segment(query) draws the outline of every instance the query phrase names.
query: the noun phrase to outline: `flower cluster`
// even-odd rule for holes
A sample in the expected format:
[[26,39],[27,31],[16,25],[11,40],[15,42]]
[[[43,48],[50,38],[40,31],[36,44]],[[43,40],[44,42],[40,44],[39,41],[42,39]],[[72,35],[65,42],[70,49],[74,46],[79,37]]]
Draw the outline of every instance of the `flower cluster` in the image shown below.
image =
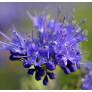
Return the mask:
[[82,66],[82,67],[85,73],[85,76],[82,80],[82,84],[81,89],[84,90],[92,90],[92,62],[88,62],[86,63]]
[[67,74],[69,74],[76,71],[80,68],[81,58],[82,60],[80,45],[81,42],[86,40],[86,38],[83,32],[83,28],[82,30],[79,25],[72,22],[68,22],[65,16],[62,22],[58,20],[51,18],[53,19],[48,19],[48,17],[46,16],[33,16],[29,15],[32,20],[34,26],[37,31],[37,37],[31,37],[30,39],[24,38],[17,32],[14,29],[12,32],[13,34],[13,38],[11,39],[1,32],[0,33],[3,36],[9,40],[9,43],[2,42],[0,41],[2,48],[5,48],[10,51],[10,60],[14,61],[18,60],[22,61],[24,68],[28,68],[28,74],[31,75],[35,74],[35,79],[37,80],[41,80],[42,77],[43,79],[43,84],[46,85],[48,84],[48,78],[53,79],[55,79],[56,75],[53,72],[56,68],[57,65],[60,66],[63,71]]

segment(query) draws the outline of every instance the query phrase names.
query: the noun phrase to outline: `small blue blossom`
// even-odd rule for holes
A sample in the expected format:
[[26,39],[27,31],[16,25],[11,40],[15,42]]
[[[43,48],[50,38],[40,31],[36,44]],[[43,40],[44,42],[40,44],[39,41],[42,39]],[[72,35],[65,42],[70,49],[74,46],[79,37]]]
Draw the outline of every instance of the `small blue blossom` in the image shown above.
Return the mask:
[[51,79],[55,79],[56,77],[57,76],[53,73],[48,73],[49,78]]
[[43,82],[44,85],[48,85],[48,78],[49,77],[45,76]]
[[82,84],[81,89],[86,90],[92,90],[92,62],[89,61],[87,62],[80,67],[83,69],[83,70],[85,74],[84,78],[82,78]]
[[29,69],[28,72],[29,75],[33,75],[35,71],[35,69]]
[[84,78],[82,82],[82,86],[81,89],[86,90],[92,90],[92,69]]
[[23,63],[23,67],[28,69],[28,72],[27,72],[30,76],[35,75],[35,79],[38,81],[42,79],[43,76],[43,84],[46,85],[48,84],[49,78],[51,79],[55,79],[56,77],[55,73],[54,75],[54,71],[56,68],[56,66],[60,66],[62,70],[63,70],[65,74],[69,74],[73,72],[76,72],[80,67],[81,62],[82,60],[80,44],[81,42],[86,40],[86,38],[84,34],[82,28],[81,30],[80,26],[75,25],[71,22],[64,23],[66,22],[63,21],[61,22],[53,18],[48,20],[47,17],[48,16],[33,16],[28,13],[30,18],[32,19],[33,25],[36,29],[38,35],[39,36],[28,39],[23,38],[14,28],[12,32],[13,38],[10,38],[3,33],[1,31],[0,34],[1,35],[9,41],[9,43],[7,43],[0,41],[0,45],[4,48],[10,51],[10,60],[13,61],[20,61]]

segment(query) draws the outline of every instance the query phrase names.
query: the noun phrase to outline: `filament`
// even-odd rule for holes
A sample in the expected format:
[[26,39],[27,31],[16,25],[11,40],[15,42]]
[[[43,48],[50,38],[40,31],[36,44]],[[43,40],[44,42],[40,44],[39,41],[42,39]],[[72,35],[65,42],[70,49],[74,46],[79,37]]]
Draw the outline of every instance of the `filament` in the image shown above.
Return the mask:
[[8,40],[11,41],[11,39],[3,33],[1,31],[0,33],[1,35]]

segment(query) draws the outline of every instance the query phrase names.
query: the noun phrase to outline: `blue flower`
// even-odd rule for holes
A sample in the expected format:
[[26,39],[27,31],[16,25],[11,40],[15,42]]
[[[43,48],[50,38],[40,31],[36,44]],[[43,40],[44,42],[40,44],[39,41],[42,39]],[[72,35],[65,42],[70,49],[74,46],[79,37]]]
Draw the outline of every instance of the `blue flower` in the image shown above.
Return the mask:
[[92,90],[92,69],[84,78],[82,84],[81,89],[86,90]]
[[82,82],[81,89],[86,90],[92,90],[92,62],[89,61],[81,65],[81,69],[82,68],[85,75],[83,79],[82,77]]
[[56,76],[53,71],[56,69],[56,66],[60,66],[63,71],[67,74],[70,74],[71,72],[75,72],[80,68],[80,64],[82,60],[80,45],[81,42],[86,40],[86,38],[84,34],[83,35],[83,31],[80,27],[76,27],[74,24],[67,21],[69,23],[65,24],[62,20],[62,22],[57,21],[59,20],[53,19],[53,18],[48,20],[47,17],[48,16],[32,16],[30,15],[31,18],[34,26],[36,27],[37,31],[37,37],[29,38],[31,39],[26,39],[19,34],[19,33],[15,31],[15,28],[12,32],[13,38],[10,38],[1,32],[0,33],[0,34],[8,40],[9,40],[9,45],[8,43],[0,42],[3,49],[4,48],[5,48],[10,51],[10,60],[14,61],[18,60],[22,62],[23,63],[23,67],[28,69],[28,71],[27,73],[32,76],[33,75],[35,74],[35,79],[38,81],[42,79],[42,77],[44,77],[43,82],[44,85],[47,85],[49,80],[47,79],[55,79],[56,77]]

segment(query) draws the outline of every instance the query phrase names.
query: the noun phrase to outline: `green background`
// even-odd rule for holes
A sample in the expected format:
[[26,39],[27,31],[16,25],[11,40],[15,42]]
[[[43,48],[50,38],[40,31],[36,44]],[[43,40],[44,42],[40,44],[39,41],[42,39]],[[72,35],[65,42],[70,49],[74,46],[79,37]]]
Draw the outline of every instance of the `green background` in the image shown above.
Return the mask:
[[[53,89],[57,90],[59,89],[68,90],[72,89],[73,90],[80,89],[81,85],[81,80],[83,76],[83,74],[81,70],[79,70],[76,72],[69,75],[64,74],[62,70],[58,67],[57,68],[55,71],[55,72],[57,76],[55,80],[50,80],[49,85],[46,87],[42,85],[42,81],[39,81],[39,82],[34,79],[34,77],[28,76],[25,69],[23,67],[21,62],[13,62],[9,61],[8,56],[9,58],[9,56],[8,52],[4,51],[1,51],[0,54],[0,89],[8,90],[8,89],[12,90],[19,89],[36,89],[34,90],[41,89]],[[61,6],[61,13],[62,15],[69,14],[71,15],[72,13],[72,9],[75,8],[74,16],[78,24],[82,19],[86,18],[87,20],[87,22],[81,26],[87,34],[88,40],[87,42],[83,42],[81,45],[83,53],[88,52],[88,54],[83,54],[83,62],[90,61],[92,60],[92,56],[91,58],[92,52],[92,39],[91,41],[92,35],[92,3],[59,3],[59,6]],[[24,17],[21,20],[19,24],[15,24],[16,28],[20,31],[26,33],[26,32],[30,32],[31,30],[32,25],[27,16],[26,15],[21,17]],[[53,11],[53,9],[58,7],[58,4],[56,3],[49,3],[49,6],[47,2],[47,5],[45,5],[45,9],[43,9],[44,12],[46,8],[46,10],[50,13],[55,14],[57,13]],[[37,12],[37,10],[33,8],[34,9],[29,11],[32,11],[33,13],[36,12]],[[67,11],[68,7],[70,7],[70,9],[67,14]],[[43,4],[44,3],[39,3],[38,7]],[[30,6],[32,5],[30,2]],[[19,4],[22,5],[22,3]],[[10,24],[9,28],[11,26]],[[7,2],[6,5],[8,4]],[[63,9],[62,7],[63,5]],[[49,9],[50,7],[50,11]],[[2,12],[1,10],[0,12]],[[23,13],[25,13],[24,11]],[[43,6],[44,8],[44,5]],[[30,7],[29,8],[30,10]],[[4,61],[6,62],[3,62]]]

